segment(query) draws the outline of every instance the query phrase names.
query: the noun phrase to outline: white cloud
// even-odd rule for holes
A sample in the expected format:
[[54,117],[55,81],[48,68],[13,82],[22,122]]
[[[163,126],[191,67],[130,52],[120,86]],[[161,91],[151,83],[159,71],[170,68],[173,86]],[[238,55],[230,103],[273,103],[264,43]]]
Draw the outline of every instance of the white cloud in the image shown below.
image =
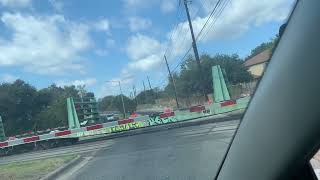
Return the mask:
[[63,2],[60,0],[49,0],[49,2],[55,10],[59,12],[63,10],[64,6]]
[[179,3],[179,0],[122,0],[124,5],[124,9],[125,13],[130,13],[134,12],[134,14],[135,14],[140,11],[146,9],[150,9],[155,7],[156,5],[156,8],[160,8],[162,12],[167,13],[171,12],[174,10],[175,10],[176,3]]
[[134,80],[134,76],[126,72],[123,72],[122,70],[121,76],[117,78],[113,78],[108,81],[104,82],[106,83],[101,84],[100,88],[97,93],[97,97],[100,98],[101,98],[108,95],[119,95],[120,93],[119,85],[118,81],[120,81],[121,82],[122,92],[127,95],[128,95],[128,92],[131,91],[131,84],[132,84]]
[[31,5],[31,0],[0,0],[0,4],[3,6],[10,7],[14,7],[19,8],[26,7]]
[[[280,22],[284,20],[288,16],[291,4],[288,0],[283,0],[257,1],[253,0],[239,0],[228,4],[224,11],[221,15],[219,19],[216,23],[213,30],[210,31],[206,40],[217,38],[230,38],[237,37],[248,31],[250,28],[270,22]],[[194,22],[196,30],[194,31],[199,32],[201,27],[203,26],[204,21],[207,17],[203,18],[197,18]]]
[[[202,43],[218,39],[222,39],[224,40],[236,38],[240,36],[251,28],[265,23],[277,21],[283,21],[288,14],[290,6],[290,3],[284,0],[270,1],[260,2],[262,1],[252,1],[249,6],[247,6],[248,0],[238,0],[231,4],[229,3],[212,28],[206,34],[206,28],[204,31],[205,36],[199,39],[201,44]],[[168,42],[162,43],[151,37],[139,34],[130,37],[127,44],[126,51],[131,60],[125,69],[130,70],[141,70],[145,71],[157,68],[160,63],[162,62],[165,45],[169,43],[169,50],[172,50],[172,54],[168,60],[174,59],[176,57],[183,54],[191,45],[191,37],[188,22],[186,21],[178,23],[177,30],[173,29],[167,34]],[[197,16],[192,22],[195,34],[196,36],[198,34],[206,21],[208,16],[202,17]],[[172,39],[169,41],[169,40],[172,35]]]
[[135,60],[136,61],[129,62],[128,67],[131,70],[140,70],[147,71],[152,69],[156,67],[160,64],[163,59],[163,51],[162,51],[159,53],[151,54],[144,58]]
[[159,0],[123,0],[124,6],[127,12],[128,11],[136,11],[140,9],[151,7],[152,5],[158,1]]
[[87,79],[77,80],[69,81],[61,80],[56,82],[57,86],[63,87],[64,86],[70,85],[79,86],[85,85],[87,87],[94,85],[98,82],[97,81],[95,78],[85,78]]
[[114,39],[108,39],[107,42],[107,46],[110,47],[114,47],[116,43]]
[[174,9],[175,11],[175,6],[176,6],[175,2],[177,1],[174,0],[162,0],[161,7],[161,9],[164,13],[168,13],[173,11]]
[[138,6],[144,4],[144,0],[123,0],[123,1],[125,4],[125,6],[132,6],[130,7],[134,6]]
[[[280,22],[284,20],[288,14],[291,6],[291,3],[285,0],[259,1],[237,0],[229,3],[212,28],[206,34],[206,28],[204,32],[206,35],[198,40],[202,43],[218,39],[223,40],[230,40],[239,37],[250,29],[263,24],[271,22]],[[162,62],[164,50],[169,43],[169,51],[173,50],[168,61],[175,59],[180,55],[184,54],[191,45],[191,39],[189,27],[187,20],[178,24],[177,30],[173,29],[167,34],[167,42],[160,42],[152,37],[139,34],[137,34],[129,38],[126,48],[127,55],[132,59],[122,70],[120,76],[125,72],[136,73],[143,71],[160,70],[159,66]],[[208,11],[206,16],[201,17],[197,16],[192,22],[195,34],[198,34],[206,21],[209,13]],[[170,41],[171,34],[173,34],[171,39]]]
[[[259,26],[266,23],[273,22],[281,22],[288,16],[291,4],[286,0],[260,1],[239,0],[228,3],[226,7],[218,19],[208,31],[209,25],[204,29],[203,37],[199,38],[200,43],[202,43],[214,40],[231,40],[235,38],[239,37],[245,33],[250,29],[254,27]],[[183,22],[179,23],[177,27],[169,32],[167,36],[168,40],[172,33],[172,39],[169,43],[171,47],[168,49],[173,49],[173,57],[181,54],[185,52],[191,45],[191,39],[188,21]],[[195,36],[200,32],[200,31],[206,21],[208,16],[202,17],[197,16],[192,22]],[[181,34],[185,34],[185,39],[181,37]],[[211,7],[213,8],[214,2]],[[207,4],[203,4],[204,7]],[[210,24],[213,21],[209,21]]]
[[164,47],[165,46],[155,39],[152,38],[141,34],[137,34],[135,35],[130,37],[127,44],[126,49],[126,51],[129,57],[133,60],[138,60],[142,58],[145,58],[150,55],[158,53],[158,52],[163,50]]
[[[148,36],[140,34],[135,35],[130,37],[127,44],[126,48],[126,52],[130,59],[130,62],[122,69],[120,74],[118,78],[114,78],[115,81],[121,80],[121,83],[125,85],[131,84],[135,81],[136,77],[134,75],[135,73],[143,71],[145,72],[153,69],[157,67],[162,63],[165,45],[157,40]],[[113,84],[114,86],[118,84]]]
[[1,76],[1,81],[10,83],[16,80],[17,78],[18,80],[18,77],[10,74],[4,74],[2,75]]
[[22,67],[26,70],[34,73],[56,75],[74,72],[84,73],[84,67],[81,62],[84,58],[80,55],[90,48],[92,43],[88,33],[89,27],[84,24],[72,22],[67,20],[62,15],[42,16],[23,15],[18,13],[5,13],[1,16],[1,20],[5,26],[11,33],[10,39],[0,38],[0,66],[17,66]]
[[105,49],[99,49],[95,50],[95,53],[99,56],[104,56],[108,55],[109,51]]
[[152,23],[151,20],[143,18],[137,17],[130,17],[129,20],[129,27],[131,31],[137,31],[146,29],[150,27],[151,27]]
[[108,20],[107,19],[103,19],[99,21],[95,24],[96,29],[98,30],[105,31],[109,31],[110,27],[110,24]]

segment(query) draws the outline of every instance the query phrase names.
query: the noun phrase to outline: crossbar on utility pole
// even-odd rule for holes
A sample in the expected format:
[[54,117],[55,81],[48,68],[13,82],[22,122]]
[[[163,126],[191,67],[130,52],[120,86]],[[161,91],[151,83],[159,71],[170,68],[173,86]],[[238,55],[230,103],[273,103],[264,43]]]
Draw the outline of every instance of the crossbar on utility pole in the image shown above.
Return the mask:
[[167,60],[166,56],[164,54],[164,58],[167,68],[168,72],[174,88],[175,99],[178,110],[179,109],[179,105],[177,95],[176,87],[175,82],[170,70]]
[[184,0],[184,4],[186,12],[190,30],[192,39],[192,45],[194,53],[199,70],[200,76],[200,82],[202,87],[201,87],[206,100],[208,100],[208,98],[205,92],[205,91],[202,81],[203,83],[204,76],[203,78],[203,73],[198,52],[196,41],[194,35],[192,24],[187,3],[187,0]]

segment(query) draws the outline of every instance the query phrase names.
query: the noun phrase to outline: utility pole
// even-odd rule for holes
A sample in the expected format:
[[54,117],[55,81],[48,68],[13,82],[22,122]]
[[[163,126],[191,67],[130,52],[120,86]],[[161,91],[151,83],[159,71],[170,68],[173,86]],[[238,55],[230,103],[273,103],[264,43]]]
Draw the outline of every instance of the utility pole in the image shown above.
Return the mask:
[[144,94],[146,90],[144,80],[141,82],[143,82],[144,92]]
[[136,90],[134,84],[132,88],[133,88],[133,93],[136,105],[137,107],[138,105],[136,94]]
[[192,45],[194,53],[197,63],[199,69],[200,77],[200,82],[202,86],[203,87],[201,87],[206,100],[207,102],[208,98],[205,92],[203,85],[203,83],[202,83],[204,78],[203,75],[202,69],[199,56],[197,47],[196,42],[194,35],[192,24],[190,16],[188,7],[187,2],[189,0],[184,0],[184,4],[188,20],[192,39]]
[[145,85],[144,80],[142,80],[143,84],[144,91],[143,92],[144,99],[143,103],[146,104],[147,100],[146,89]]
[[166,56],[164,54],[164,58],[167,68],[168,72],[174,88],[175,99],[178,110],[179,109],[179,105],[177,95],[176,87],[175,82],[170,70],[167,60]]
[[148,82],[149,86],[149,89],[152,90],[151,84],[148,76],[147,77]]
[[122,90],[120,81],[118,81],[119,87],[120,87],[121,97],[122,103],[124,114],[124,118],[126,118],[126,114],[125,107],[124,103]]
[[149,84],[149,88],[151,95],[154,100],[155,103],[155,99],[156,99],[154,95],[154,93],[152,89],[150,81],[149,76],[147,76],[148,84]]

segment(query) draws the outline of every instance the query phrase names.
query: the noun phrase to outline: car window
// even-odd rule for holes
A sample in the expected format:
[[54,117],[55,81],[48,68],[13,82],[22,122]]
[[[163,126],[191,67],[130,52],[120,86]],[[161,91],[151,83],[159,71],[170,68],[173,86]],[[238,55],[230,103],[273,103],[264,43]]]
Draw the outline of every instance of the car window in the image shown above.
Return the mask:
[[[73,155],[92,162],[68,174],[68,179],[106,179],[110,178],[139,179],[212,179],[218,170],[244,114],[265,72],[286,24],[295,0],[267,1],[262,2],[239,0],[166,0],[156,1],[138,0],[106,1],[100,0],[84,1],[72,0],[68,1],[54,0],[0,0],[0,156],[6,156],[0,160],[0,168],[18,161],[37,160],[41,157],[48,158],[57,155]],[[29,175],[31,179],[38,179],[48,173],[39,174],[32,172],[22,175],[12,172],[9,168],[0,173],[0,177],[17,179]],[[59,159],[52,164],[62,164],[68,161]],[[21,153],[34,153],[31,159]],[[317,169],[317,155],[312,162]]]

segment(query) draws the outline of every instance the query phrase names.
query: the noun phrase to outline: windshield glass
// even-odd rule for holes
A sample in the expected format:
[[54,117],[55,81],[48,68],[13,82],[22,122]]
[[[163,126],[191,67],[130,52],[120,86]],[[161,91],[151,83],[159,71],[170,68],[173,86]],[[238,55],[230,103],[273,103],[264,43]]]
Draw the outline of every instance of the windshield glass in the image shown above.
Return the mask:
[[262,1],[232,0],[157,0],[126,0],[116,1],[94,0],[89,1],[83,0],[0,0],[0,179],[38,179],[50,174],[50,172],[74,161],[80,162],[68,171],[58,173],[60,179],[196,179],[206,180],[214,178],[243,115],[266,69],[283,31],[294,0]]

